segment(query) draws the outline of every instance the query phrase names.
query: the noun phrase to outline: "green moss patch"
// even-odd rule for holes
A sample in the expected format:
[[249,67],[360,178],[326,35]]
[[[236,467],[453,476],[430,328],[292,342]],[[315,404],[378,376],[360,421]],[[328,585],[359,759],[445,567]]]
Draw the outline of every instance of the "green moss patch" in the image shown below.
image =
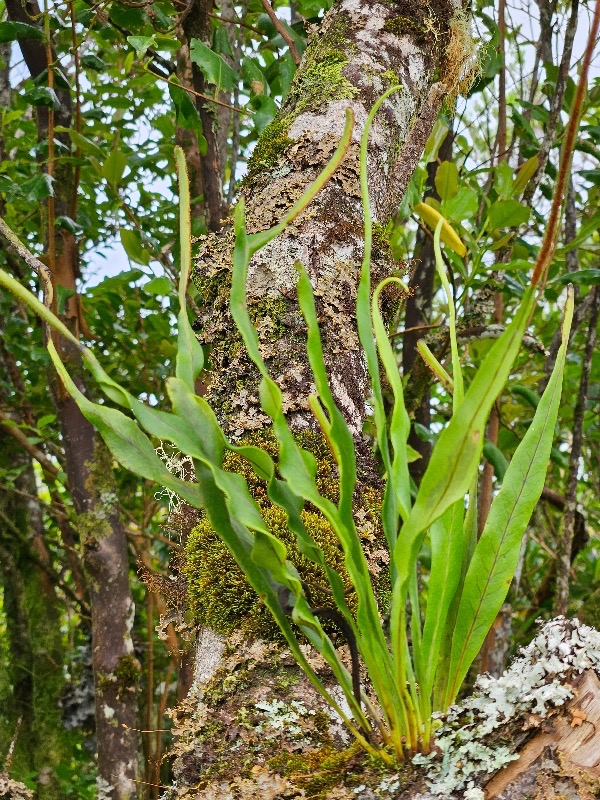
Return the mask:
[[[187,579],[189,608],[194,621],[228,636],[242,626],[247,635],[269,640],[279,640],[281,635],[270,613],[250,586],[233,558],[207,519],[203,517],[189,535],[185,549],[185,574]],[[226,453],[224,467],[241,475],[246,479],[250,492],[258,504],[271,533],[287,545],[288,557],[310,588],[310,601],[315,605],[327,605],[331,600],[323,587],[329,586],[322,568],[308,560],[297,548],[295,535],[289,530],[285,511],[271,502],[267,495],[266,483],[259,479],[247,460],[233,453]],[[330,525],[315,508],[308,506],[300,513],[307,531],[324,552],[328,565],[337,571],[346,585],[350,585],[340,544]],[[300,444],[315,455],[318,464],[317,481],[320,492],[334,502],[338,500],[338,490],[333,459],[320,434],[305,432],[299,436]],[[379,492],[369,487],[362,487],[357,492],[357,519],[359,523],[359,534],[366,544],[375,540],[384,541],[379,521],[381,498]],[[245,443],[259,445],[276,457],[277,445],[270,431],[259,431],[245,438]],[[381,587],[383,595],[386,570],[382,570]],[[348,604],[353,609],[354,597],[349,593]]]
[[296,117],[304,111],[317,111],[324,105],[339,99],[349,99],[355,96],[359,90],[343,75],[343,70],[349,60],[348,51],[352,46],[348,40],[349,23],[343,14],[338,14],[330,23],[325,31],[313,38],[305,54],[301,68],[297,71],[284,104],[278,115],[265,129],[259,138],[254,151],[248,162],[248,172],[244,182],[245,186],[259,173],[273,169],[289,145],[292,141],[288,136],[289,128]]
[[292,119],[291,115],[283,115],[276,118],[265,128],[258,141],[253,152],[248,161],[248,177],[251,177],[262,171],[273,169],[277,164],[280,157],[292,140],[286,135]]

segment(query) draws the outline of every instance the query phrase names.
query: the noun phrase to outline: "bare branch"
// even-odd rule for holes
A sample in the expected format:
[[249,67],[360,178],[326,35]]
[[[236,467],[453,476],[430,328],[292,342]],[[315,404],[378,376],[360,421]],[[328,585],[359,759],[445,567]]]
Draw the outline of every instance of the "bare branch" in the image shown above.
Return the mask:
[[273,8],[268,0],[260,0],[266,12],[273,23],[277,31],[283,38],[289,49],[296,66],[300,65],[301,58],[299,54],[294,41],[282,22],[277,16]]
[[600,308],[600,287],[596,286],[590,292],[593,296],[592,304],[578,396],[574,411],[573,427],[567,484],[565,510],[561,532],[558,541],[556,590],[554,608],[556,614],[566,615],[569,596],[569,585],[571,556],[575,527],[579,465],[583,442],[583,425],[587,403],[590,374],[595,345],[598,319]]

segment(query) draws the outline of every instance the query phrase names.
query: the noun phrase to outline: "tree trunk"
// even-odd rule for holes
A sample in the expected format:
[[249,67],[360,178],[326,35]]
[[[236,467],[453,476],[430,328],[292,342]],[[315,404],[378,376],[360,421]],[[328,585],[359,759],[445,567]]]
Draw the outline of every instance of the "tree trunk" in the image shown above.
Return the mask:
[[[248,296],[271,373],[283,389],[288,416],[296,430],[317,427],[306,403],[312,382],[305,351],[304,327],[295,297],[296,260],[308,269],[318,302],[324,350],[333,393],[354,435],[360,439],[366,412],[367,374],[359,346],[355,322],[356,289],[363,251],[363,223],[359,179],[359,142],[366,117],[377,97],[396,83],[403,87],[386,101],[374,123],[369,147],[368,178],[375,226],[374,283],[390,274],[395,268],[378,233],[390,214],[395,185],[406,177],[396,171],[405,164],[403,146],[416,147],[408,134],[420,130],[420,155],[443,100],[454,79],[457,64],[449,64],[444,46],[458,32],[452,21],[459,12],[450,0],[426,7],[413,1],[384,4],[342,0],[329,12],[307,50],[282,109],[262,135],[251,158],[243,189],[249,233],[264,230],[276,224],[331,158],[342,133],[346,108],[352,108],[356,122],[351,145],[343,165],[303,215],[250,262]],[[199,321],[203,342],[212,344],[209,397],[228,433],[236,437],[269,424],[259,405],[257,375],[243,349],[228,310],[232,235],[207,238],[197,261],[195,279],[206,311]],[[441,76],[434,86],[434,74]]]
[[[309,44],[284,105],[257,142],[242,189],[249,233],[273,227],[327,164],[342,135],[347,107],[352,109],[355,121],[351,144],[340,168],[306,211],[272,243],[254,257],[250,265],[247,288],[249,307],[271,375],[282,388],[287,416],[296,433],[320,435],[307,401],[313,385],[307,358],[305,329],[296,298],[297,260],[307,268],[315,293],[326,362],[333,394],[355,438],[362,485],[377,495],[379,485],[371,449],[362,432],[367,410],[368,380],[355,322],[356,292],[364,249],[359,154],[361,134],[374,101],[390,86],[402,86],[382,106],[371,131],[367,168],[375,232],[372,264],[374,285],[397,269],[383,238],[383,226],[393,214],[424,147],[445,97],[451,94],[469,51],[463,37],[465,28],[460,7],[449,0],[423,5],[411,0],[383,4],[340,0],[330,11]],[[278,753],[287,733],[267,742],[265,749],[251,732],[247,737],[238,724],[240,704],[266,703],[277,712],[278,705],[312,722],[300,735],[313,745],[283,744],[310,754],[312,745],[331,754],[350,746],[340,725],[330,722],[320,698],[277,644],[230,639],[224,661],[218,666],[223,642],[212,633],[200,637],[195,689],[178,713],[177,797],[233,797],[237,780],[254,762],[258,784],[248,783],[248,797],[279,797],[288,779],[280,775],[271,787],[263,766]],[[203,311],[198,322],[201,341],[211,347],[208,397],[229,437],[251,441],[268,435],[269,420],[260,408],[257,376],[228,312],[233,234],[228,230],[204,238],[193,274]],[[206,572],[222,570],[225,579],[213,604],[232,604],[233,627],[243,627],[244,619],[236,618],[237,588],[226,554],[209,553],[210,536],[205,536],[187,567],[190,583],[195,579],[194,564]],[[217,617],[211,600],[200,598],[209,624]],[[323,480],[330,478],[333,465],[325,459]],[[324,680],[332,682],[325,665],[318,665]],[[206,796],[190,787],[208,785]],[[462,58],[450,58],[449,42]],[[389,296],[383,301],[391,307],[398,299]],[[210,688],[198,689],[203,680],[210,680]],[[258,613],[258,625],[269,625]]]

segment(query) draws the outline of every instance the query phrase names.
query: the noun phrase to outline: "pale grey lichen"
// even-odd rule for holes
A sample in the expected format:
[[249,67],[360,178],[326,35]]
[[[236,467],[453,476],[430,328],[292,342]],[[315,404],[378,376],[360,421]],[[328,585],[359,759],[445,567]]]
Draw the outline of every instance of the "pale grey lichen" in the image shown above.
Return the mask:
[[568,680],[590,668],[600,674],[600,632],[573,620],[558,617],[544,625],[531,643],[522,649],[507,671],[499,679],[484,675],[479,677],[473,694],[460,706],[453,706],[443,717],[436,738],[436,751],[427,756],[417,755],[412,763],[428,767],[427,773],[429,792],[420,796],[420,800],[430,800],[441,797],[449,799],[483,800],[484,794],[479,785],[507,763],[518,758],[510,744],[490,743],[490,734],[509,722],[532,715],[542,718],[574,696]]
[[[268,728],[280,735],[285,732],[286,736],[296,738],[303,735],[303,729],[300,723],[303,717],[316,715],[315,709],[308,709],[303,702],[293,700],[288,703],[275,699],[271,701],[263,700],[255,703],[255,709],[264,715],[265,720],[254,727],[259,732],[265,732]],[[273,734],[267,733],[267,737]]]
[[96,777],[96,784],[97,800],[111,800],[113,791],[114,791],[115,787],[102,777]]

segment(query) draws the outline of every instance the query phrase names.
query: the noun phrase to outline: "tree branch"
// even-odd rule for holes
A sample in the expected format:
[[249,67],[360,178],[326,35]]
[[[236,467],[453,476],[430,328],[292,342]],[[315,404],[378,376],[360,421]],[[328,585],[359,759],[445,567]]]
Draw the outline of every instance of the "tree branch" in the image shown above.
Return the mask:
[[271,20],[277,31],[283,38],[289,49],[296,66],[300,65],[301,58],[299,54],[294,41],[282,22],[277,16],[273,8],[268,0],[260,0],[266,12]]

